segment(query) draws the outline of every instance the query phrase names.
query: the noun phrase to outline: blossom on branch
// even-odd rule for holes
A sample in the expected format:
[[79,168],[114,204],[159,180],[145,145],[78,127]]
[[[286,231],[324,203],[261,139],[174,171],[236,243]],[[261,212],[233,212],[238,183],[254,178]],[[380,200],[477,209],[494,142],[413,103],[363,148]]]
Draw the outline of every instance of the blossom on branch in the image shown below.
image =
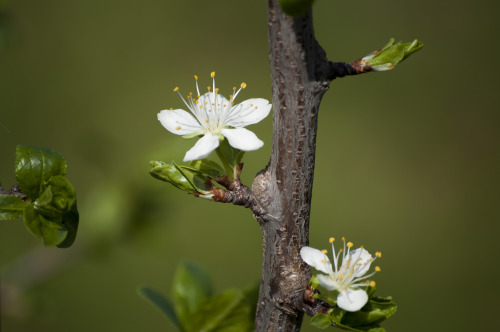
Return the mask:
[[[351,251],[353,244],[352,242],[345,243],[345,238],[341,238],[344,241],[343,248],[336,253],[334,247],[335,238],[330,238],[334,264],[333,267],[327,255],[327,250],[320,250],[306,246],[301,249],[300,254],[305,263],[326,274],[317,274],[319,284],[329,290],[334,290],[338,291],[337,302],[337,306],[344,310],[352,312],[360,310],[368,301],[368,296],[365,290],[359,288],[376,285],[374,281],[367,281],[371,276],[380,271],[379,266],[375,267],[375,271],[371,273],[367,274],[371,264],[375,259],[382,257],[380,252],[375,253],[375,258],[366,250],[362,247]],[[339,256],[342,252],[342,257]]]
[[242,83],[237,91],[233,87],[233,93],[228,100],[218,93],[219,89],[215,87],[215,72],[211,72],[213,83],[213,91],[210,91],[212,87],[207,87],[208,93],[200,95],[198,84],[198,77],[194,76],[196,80],[196,97],[191,93],[187,96],[187,100],[180,94],[178,86],[173,90],[178,93],[190,112],[180,109],[162,110],[158,115],[158,119],[167,130],[176,135],[183,135],[185,139],[197,136],[202,136],[190,150],[185,154],[184,161],[200,160],[206,157],[219,146],[219,140],[227,139],[229,144],[234,148],[244,151],[258,150],[264,143],[252,132],[244,128],[249,125],[258,123],[268,115],[272,106],[268,100],[260,98],[249,99],[235,105],[234,100],[241,90],[245,88],[246,84]]

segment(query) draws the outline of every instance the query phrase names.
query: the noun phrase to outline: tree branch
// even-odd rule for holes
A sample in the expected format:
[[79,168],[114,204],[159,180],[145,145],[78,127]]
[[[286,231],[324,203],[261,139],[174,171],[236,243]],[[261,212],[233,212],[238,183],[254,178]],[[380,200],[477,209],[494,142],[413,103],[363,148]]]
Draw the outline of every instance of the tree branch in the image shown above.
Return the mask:
[[318,108],[322,97],[332,79],[332,70],[325,53],[314,37],[311,13],[293,18],[282,13],[277,0],[268,0],[268,15],[270,55],[270,63],[273,91],[273,137],[271,158],[267,167],[256,176],[252,188],[255,196],[267,212],[255,218],[260,222],[263,239],[263,262],[261,283],[256,320],[256,331],[299,331],[302,322],[303,312],[307,311],[303,304],[303,294],[311,276],[310,268],[301,260],[299,252],[304,245],[308,245],[310,209],[315,159]]

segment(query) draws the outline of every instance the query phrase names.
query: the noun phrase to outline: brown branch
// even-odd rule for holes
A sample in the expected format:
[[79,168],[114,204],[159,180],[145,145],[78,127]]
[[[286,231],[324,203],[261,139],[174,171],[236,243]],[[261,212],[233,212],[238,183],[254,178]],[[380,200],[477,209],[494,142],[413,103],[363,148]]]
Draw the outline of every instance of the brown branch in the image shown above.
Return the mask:
[[[315,307],[311,304],[304,304],[303,294],[311,276],[310,268],[300,258],[300,250],[304,245],[308,245],[310,209],[314,171],[318,108],[323,95],[332,79],[332,69],[324,51],[319,45],[314,37],[311,13],[293,18],[283,13],[279,7],[278,0],[268,0],[268,12],[270,65],[273,90],[273,137],[271,158],[267,167],[257,175],[253,183],[252,191],[267,213],[256,217],[260,223],[263,239],[263,258],[262,275],[256,319],[255,331],[299,331],[304,312],[313,312]],[[341,76],[338,69],[336,78]]]

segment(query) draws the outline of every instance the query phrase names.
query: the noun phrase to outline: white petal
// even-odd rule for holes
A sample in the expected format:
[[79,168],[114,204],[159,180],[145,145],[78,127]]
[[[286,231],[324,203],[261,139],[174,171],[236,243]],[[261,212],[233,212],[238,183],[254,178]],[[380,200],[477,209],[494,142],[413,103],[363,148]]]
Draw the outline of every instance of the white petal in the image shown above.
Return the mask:
[[243,127],[260,122],[263,119],[268,115],[270,111],[272,106],[266,99],[259,98],[255,98],[241,102],[243,103],[238,104],[231,108],[226,116],[225,123],[231,126],[236,128]]
[[202,159],[206,157],[214,150],[219,146],[219,137],[211,133],[206,133],[203,137],[199,139],[196,143],[186,154],[183,161],[185,162],[189,161]]
[[221,134],[227,138],[230,145],[235,148],[244,151],[251,151],[256,150],[263,146],[264,142],[259,139],[254,133],[244,128],[228,129],[221,129]]
[[371,254],[363,248],[359,248],[349,252],[349,256],[348,254],[345,258],[346,263],[350,258],[352,264],[354,264],[354,277],[360,277],[367,273],[369,269],[371,264],[372,258]]
[[337,283],[327,276],[322,274],[318,274],[317,277],[319,281],[320,285],[328,290],[333,290],[337,289]]
[[301,248],[300,253],[302,260],[308,264],[316,269],[329,275],[333,274],[332,266],[327,256],[321,251],[317,249],[306,246]]
[[363,290],[357,290],[347,289],[349,290],[342,291],[337,298],[337,305],[342,309],[347,311],[354,312],[360,310],[368,301],[368,297],[367,293]]
[[201,130],[201,127],[198,121],[189,113],[181,109],[174,110],[163,110],[157,115],[158,119],[165,128],[169,131],[174,134],[181,135],[185,135]]

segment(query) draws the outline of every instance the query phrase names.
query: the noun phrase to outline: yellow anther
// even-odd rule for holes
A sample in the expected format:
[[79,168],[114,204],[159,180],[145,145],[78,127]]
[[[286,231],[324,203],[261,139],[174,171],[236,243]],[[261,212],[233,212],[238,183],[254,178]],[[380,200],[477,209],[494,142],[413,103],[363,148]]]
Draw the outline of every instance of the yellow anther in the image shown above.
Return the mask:
[[343,252],[343,251],[342,247],[339,251],[339,252]]
[[375,281],[372,281],[369,283],[370,287],[375,287],[376,284]]
[[233,87],[233,90],[236,90],[236,87]]
[[198,102],[200,101],[196,100],[196,104],[200,103]]
[[353,246],[353,243],[351,242],[349,242],[345,245],[350,248]]
[[215,74],[215,70],[214,72],[211,72],[211,78],[214,78]]
[[179,126],[178,126],[174,129],[179,130],[182,128]]
[[333,243],[335,240],[335,238],[331,237],[329,239],[329,243]]
[[375,269],[375,271],[380,272],[381,270],[379,266],[376,266]]
[[211,87],[209,86],[207,86],[208,91],[210,91]]
[[255,106],[255,110],[256,109],[259,107]]
[[251,107],[255,105],[251,104],[250,104]]
[[345,241],[347,239],[344,237],[342,237],[342,240]]
[[189,93],[190,97],[193,93],[191,92]]
[[240,87],[241,85],[241,88],[245,89],[247,85],[245,84],[247,83],[241,83]]
[[382,255],[381,252],[376,252],[375,255],[376,256],[379,258],[381,258]]
[[198,76],[196,75],[194,75],[195,80],[198,80]]
[[324,249],[320,251],[324,254],[327,254],[329,252],[325,249]]
[[175,87],[173,91],[175,92],[179,91],[179,87]]
[[214,90],[218,93],[219,92],[219,88],[217,88]]
[[173,110],[173,108],[170,108],[170,110]]
[[189,95],[187,95],[188,100],[190,98],[192,97]]
[[226,107],[228,105],[224,104],[223,107]]
[[327,263],[327,260],[324,259],[320,261],[323,263]]
[[233,95],[230,95],[230,100],[234,99],[233,98]]
[[202,109],[202,106],[200,104],[199,108]]
[[339,277],[340,280],[344,279],[346,277],[342,274],[340,274]]
[[207,119],[204,121],[207,123],[209,123],[209,120]]
[[360,248],[364,248],[363,244],[362,246],[361,244]]

